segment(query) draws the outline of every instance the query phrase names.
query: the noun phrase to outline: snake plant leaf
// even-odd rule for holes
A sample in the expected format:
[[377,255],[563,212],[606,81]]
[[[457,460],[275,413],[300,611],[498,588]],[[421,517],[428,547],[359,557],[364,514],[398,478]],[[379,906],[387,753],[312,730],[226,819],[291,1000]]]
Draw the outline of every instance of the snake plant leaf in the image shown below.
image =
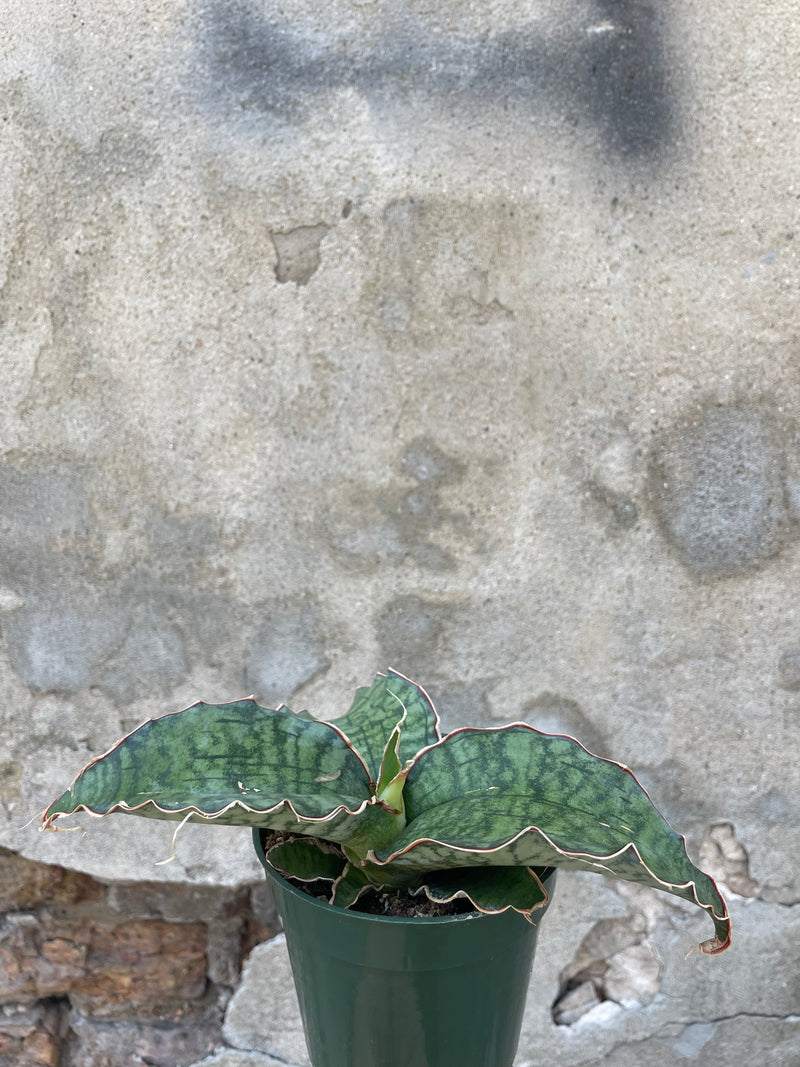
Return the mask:
[[371,686],[358,689],[354,700],[348,712],[333,721],[337,728],[349,739],[368,767],[372,781],[377,783],[387,741],[397,725],[401,723],[401,736],[398,757],[402,763],[410,760],[422,749],[438,741],[441,736],[438,716],[429,697],[422,688],[396,672],[389,670],[386,675],[378,674]]
[[387,743],[383,757],[376,787],[376,793],[380,797],[402,771],[399,755],[399,748],[401,732],[401,728],[398,726]]
[[485,913],[500,913],[510,908],[522,914],[530,920],[533,913],[548,903],[549,895],[536,871],[527,867],[496,866],[492,867],[468,867],[432,872],[426,875],[422,886],[415,894],[423,891],[430,900],[445,903],[460,897],[468,899],[476,909]]
[[554,866],[594,871],[661,889],[698,904],[711,915],[717,936],[700,946],[708,955],[725,950],[730,942],[730,923],[726,906],[713,881],[689,861],[684,840],[665,822],[631,772],[624,766],[592,755],[572,738],[544,734],[522,723],[495,729],[462,728],[420,753],[408,773],[404,793],[407,827],[388,847],[375,850],[369,860],[422,869],[444,869],[462,866]]
[[342,875],[346,862],[340,851],[335,850],[312,838],[295,838],[272,846],[266,853],[270,865],[283,875],[304,882],[324,880],[333,882]]
[[362,868],[356,865],[348,863],[341,877],[334,882],[330,903],[336,906],[344,908],[352,907],[366,891],[373,889],[382,889],[383,885],[372,882]]
[[46,827],[61,816],[82,810],[99,815],[119,811],[155,818],[268,827],[341,841],[364,835],[372,841],[376,833],[390,841],[396,834],[396,823],[387,835],[381,825],[392,817],[372,799],[369,776],[362,760],[339,730],[329,723],[299,718],[286,709],[277,711],[260,707],[251,699],[219,705],[196,704],[186,710],[147,721],[82,770],[72,785],[42,816]]
[[339,878],[334,884],[330,903],[342,907],[351,907],[369,889],[378,891],[389,890],[414,890],[421,884],[418,872],[401,867],[383,866],[365,862],[349,862]]

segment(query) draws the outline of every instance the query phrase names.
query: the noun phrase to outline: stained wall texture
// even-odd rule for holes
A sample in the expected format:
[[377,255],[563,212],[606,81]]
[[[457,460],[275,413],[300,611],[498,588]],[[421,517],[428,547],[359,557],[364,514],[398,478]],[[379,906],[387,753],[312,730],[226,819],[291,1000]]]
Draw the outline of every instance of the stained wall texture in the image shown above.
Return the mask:
[[[169,864],[171,827],[118,817],[58,836],[22,829],[92,756],[147,717],[194,703],[246,696],[335,716],[376,671],[392,665],[430,690],[448,727],[519,720],[568,734],[634,768],[691,849],[730,889],[736,946],[720,961],[682,957],[707,932],[690,913],[594,880],[564,877],[543,935],[518,1065],[569,1054],[573,1063],[727,1063],[772,1052],[774,1064],[798,1062],[797,918],[800,511],[800,177],[800,24],[789,0],[658,3],[647,0],[328,0],[16,1],[0,10],[0,840],[4,857],[79,873],[106,887],[157,883],[233,894],[260,882],[247,834],[187,827]],[[132,1047],[98,1024],[85,1000],[24,985],[3,1004],[42,1055],[116,1067]],[[234,997],[208,1048],[218,1064],[304,1062],[292,1006],[274,983],[266,989],[261,1031],[241,1026]],[[239,992],[246,999],[284,949],[278,941],[254,953]],[[178,1063],[175,1040],[159,1054],[146,1034],[137,1052],[158,1064]],[[41,906],[8,899],[4,912],[41,925]],[[14,945],[21,926],[4,919],[0,945]]]

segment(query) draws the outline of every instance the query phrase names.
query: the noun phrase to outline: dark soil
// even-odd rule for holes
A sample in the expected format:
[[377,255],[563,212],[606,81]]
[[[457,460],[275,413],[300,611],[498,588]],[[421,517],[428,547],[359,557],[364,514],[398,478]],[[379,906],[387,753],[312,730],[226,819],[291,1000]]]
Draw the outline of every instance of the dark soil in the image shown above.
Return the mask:
[[[365,914],[395,917],[447,917],[471,912],[475,910],[470,901],[462,897],[446,903],[432,902],[424,893],[414,897],[408,890],[388,890],[382,891],[369,889],[348,910]],[[305,882],[283,876],[287,882],[300,891],[319,900],[330,902],[331,883],[325,881]]]
[[464,898],[459,898],[446,903],[435,902],[428,899],[423,892],[419,897],[412,896],[408,891],[395,890],[386,892],[370,891],[364,894],[351,909],[362,913],[385,916],[402,917],[447,917],[471,912],[475,910],[470,901]]

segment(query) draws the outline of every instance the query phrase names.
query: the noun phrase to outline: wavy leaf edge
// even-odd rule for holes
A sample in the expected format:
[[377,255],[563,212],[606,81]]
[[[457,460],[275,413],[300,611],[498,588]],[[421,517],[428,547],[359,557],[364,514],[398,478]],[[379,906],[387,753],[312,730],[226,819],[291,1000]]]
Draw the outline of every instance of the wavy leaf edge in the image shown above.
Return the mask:
[[94,766],[115,752],[146,727],[204,706],[222,709],[252,702],[257,709],[282,713],[300,720],[317,723],[331,729],[358,759],[364,771],[367,783],[372,784],[369,770],[363,758],[343,731],[335,726],[335,722],[312,717],[304,718],[304,713],[296,713],[283,703],[274,709],[264,708],[256,702],[253,695],[241,699],[214,704],[199,700],[182,709],[146,719],[120,738],[105,751],[89,760],[75,775],[66,790],[42,813],[40,830],[56,829],[53,824],[58,818],[66,818],[81,812],[100,818],[118,811],[126,813],[137,813],[148,806],[167,816],[183,816],[192,811],[201,822],[210,822],[218,819],[229,810],[238,807],[251,814],[271,815],[288,806],[294,816],[304,821],[324,823],[339,814],[357,815],[362,813],[368,805],[376,803],[376,797],[367,797],[354,808],[339,804],[323,817],[306,816],[298,813],[288,797],[268,808],[254,808],[241,799],[232,801],[213,812],[206,812],[194,805],[187,805],[181,808],[164,808],[150,798],[137,805],[131,805],[124,802],[111,806],[105,811],[97,811],[84,804],[79,804],[69,812],[51,812],[60,799],[72,790],[82,776]]
[[[668,889],[691,889],[696,905],[710,914],[718,931],[722,925],[727,929],[724,937],[716,936],[701,943],[699,947],[704,954],[713,955],[726,951],[731,945],[731,919],[725,902],[713,878],[705,874],[723,906],[719,914],[711,904],[704,904],[699,897],[694,879],[683,883],[668,883],[654,873],[644,861],[634,841],[609,854],[596,854],[562,849],[543,831],[533,824],[522,829],[500,844],[488,848],[457,846],[440,839],[421,837],[381,861],[373,850],[367,857],[369,861],[381,865],[393,862],[422,843],[438,844],[456,851],[479,855],[499,851],[531,832],[538,834],[559,855],[597,861],[614,859],[629,851],[633,852],[640,866],[656,882]],[[573,742],[591,757],[618,768],[630,776],[658,814],[682,842],[685,850],[686,837],[674,830],[654,805],[649,793],[629,767],[621,762],[595,754],[572,735],[548,733],[521,721],[515,721],[498,727],[461,727],[449,732],[438,741],[421,749],[414,758],[412,766],[427,752],[442,746],[452,738],[464,734],[500,733],[520,727],[540,736],[559,738]]]
[[[100,818],[117,811],[138,814],[148,807],[170,819],[211,824],[236,807],[255,817],[270,816],[287,809],[298,822],[322,826],[339,815],[358,816],[372,805],[381,803],[374,793],[353,807],[341,802],[321,816],[308,816],[297,810],[291,799],[286,798],[267,808],[254,807],[242,799],[232,800],[213,812],[205,811],[193,804],[178,808],[165,808],[150,798],[134,806],[122,800],[102,812],[82,803],[67,811],[52,810],[90,768],[113,753],[146,726],[203,706],[206,702],[200,700],[183,709],[145,720],[102,753],[92,759],[76,774],[67,790],[42,812],[40,830],[55,830],[54,821],[83,812],[92,817]],[[471,847],[454,845],[435,837],[421,837],[392,853],[389,845],[381,849],[385,858],[380,860],[375,849],[367,851],[366,860],[380,867],[388,866],[420,845],[426,843],[438,845],[466,854],[482,855],[500,851],[528,834],[537,834],[557,855],[585,860],[598,867],[630,851],[643,871],[667,891],[688,890],[700,909],[709,913],[715,925],[716,936],[701,943],[699,947],[704,954],[715,955],[724,952],[731,944],[731,922],[728,910],[713,878],[696,869],[707,878],[721,906],[719,912],[714,904],[701,901],[695,879],[680,883],[665,881],[646,864],[634,840],[612,852],[604,854],[569,850],[557,845],[547,833],[531,823],[500,843],[489,847]],[[653,804],[649,794],[631,769],[623,763],[595,754],[572,735],[548,733],[522,721],[516,721],[497,727],[462,727],[441,736],[439,716],[431,699],[422,687],[395,670],[390,669],[384,674],[380,673],[375,677],[397,678],[415,688],[422,696],[433,713],[433,730],[438,740],[422,747],[406,764],[404,774],[408,773],[426,753],[463,734],[500,733],[521,728],[543,737],[568,740],[595,759],[620,769],[629,776],[667,826],[683,844],[685,852],[686,838],[671,827]],[[274,709],[260,709],[291,715],[304,721],[319,723],[332,731],[357,758],[365,774],[365,782],[370,788],[375,785],[366,762],[345,732],[335,725],[337,720],[305,719],[304,712],[297,715],[284,703]],[[219,708],[251,702],[259,709],[254,697],[212,705]],[[402,710],[395,729],[400,730],[409,713],[398,696]]]

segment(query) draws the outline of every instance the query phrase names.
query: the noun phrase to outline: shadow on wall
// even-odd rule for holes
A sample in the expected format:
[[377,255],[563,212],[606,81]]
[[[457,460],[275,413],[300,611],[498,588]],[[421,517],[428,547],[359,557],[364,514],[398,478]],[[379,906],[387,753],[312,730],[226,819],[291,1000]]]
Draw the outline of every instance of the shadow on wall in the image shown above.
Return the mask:
[[[277,8],[266,12],[246,0],[206,0],[202,7],[198,64],[199,90],[205,103],[233,113],[254,112],[290,123],[300,121],[323,93],[351,87],[385,115],[428,109],[457,111],[469,109],[557,113],[568,125],[592,127],[609,156],[646,159],[664,151],[674,134],[675,109],[666,68],[664,49],[665,6],[643,0],[592,0],[578,4],[576,12],[545,35],[533,28],[501,29],[472,39],[444,31],[437,25],[405,11],[398,19],[386,14],[379,35],[364,35],[365,46],[349,38],[319,40],[284,20]],[[375,26],[375,18],[365,15],[365,29]]]

